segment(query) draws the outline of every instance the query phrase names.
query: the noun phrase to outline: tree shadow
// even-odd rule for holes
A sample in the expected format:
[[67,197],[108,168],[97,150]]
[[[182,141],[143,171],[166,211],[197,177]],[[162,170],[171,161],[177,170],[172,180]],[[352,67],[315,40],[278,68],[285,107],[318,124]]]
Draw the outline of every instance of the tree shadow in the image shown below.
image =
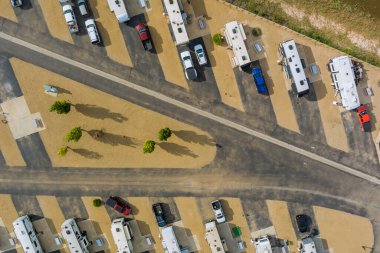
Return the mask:
[[100,155],[102,154],[97,153],[97,152],[82,148],[75,148],[77,149],[72,149],[72,151],[86,158],[91,159],[99,159],[104,156]]
[[119,113],[111,112],[108,108],[100,107],[96,105],[84,104],[76,104],[72,106],[74,106],[78,112],[90,117],[100,119],[104,119],[108,118],[120,123],[128,119],[127,118],[127,117]]
[[178,131],[172,131],[176,136],[183,140],[187,142],[191,142],[203,145],[208,145],[212,146],[216,144],[215,143],[212,139],[205,135],[200,135],[196,133],[193,131],[184,130],[180,130]]
[[158,144],[161,148],[169,153],[170,153],[177,156],[184,156],[182,155],[193,157],[191,158],[196,158],[199,156],[195,154],[191,151],[191,150],[184,146],[173,143],[163,142]]
[[137,146],[136,139],[127,136],[114,134],[105,132],[103,131],[103,135],[99,135],[100,130],[90,130],[86,132],[91,136],[91,137],[100,142],[114,146],[122,145],[127,146],[135,147]]

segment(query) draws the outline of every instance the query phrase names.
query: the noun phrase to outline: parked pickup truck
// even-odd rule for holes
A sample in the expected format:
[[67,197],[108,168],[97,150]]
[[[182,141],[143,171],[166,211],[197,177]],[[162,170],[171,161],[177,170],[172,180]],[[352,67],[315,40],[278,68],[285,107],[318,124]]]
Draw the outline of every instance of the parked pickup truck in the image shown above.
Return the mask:
[[76,18],[73,10],[71,5],[69,4],[67,4],[63,6],[63,12],[68,28],[70,32],[71,33],[75,33],[79,31]]
[[150,51],[153,49],[149,31],[147,26],[145,24],[141,23],[139,24],[137,24],[135,28],[138,32],[139,34],[140,40],[142,43],[145,50]]
[[365,132],[369,132],[371,129],[370,117],[368,113],[367,108],[365,105],[361,105],[357,110],[356,109],[357,113],[361,127],[361,129]]
[[268,90],[263,76],[262,71],[260,67],[256,67],[252,69],[252,74],[254,79],[255,85],[256,83],[256,88],[259,94],[268,95]]
[[163,227],[167,224],[166,223],[163,212],[162,204],[160,203],[156,203],[152,205],[152,209],[154,213],[159,227]]
[[106,204],[107,205],[111,207],[116,211],[126,216],[130,215],[131,213],[131,209],[126,202],[122,199],[116,196],[111,196],[107,199]]

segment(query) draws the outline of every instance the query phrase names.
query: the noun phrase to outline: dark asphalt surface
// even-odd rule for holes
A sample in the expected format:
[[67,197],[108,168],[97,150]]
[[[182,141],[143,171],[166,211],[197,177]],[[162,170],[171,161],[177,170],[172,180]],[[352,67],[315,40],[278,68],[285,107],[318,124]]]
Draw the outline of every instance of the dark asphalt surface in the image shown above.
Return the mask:
[[[4,101],[21,93],[6,58],[13,56],[55,72],[92,87],[190,124],[209,132],[220,146],[215,159],[212,163],[201,170],[163,169],[144,169],[143,174],[140,169],[101,169],[51,168],[51,164],[38,134],[27,140],[17,141],[20,149],[28,164],[27,168],[8,168],[0,158],[0,193],[8,193],[22,196],[29,195],[56,195],[61,198],[60,205],[65,210],[72,209],[73,216],[86,217],[85,210],[72,208],[73,203],[83,206],[79,197],[83,195],[102,195],[115,194],[135,196],[224,196],[238,197],[261,203],[266,199],[276,199],[308,205],[316,205],[328,207],[368,217],[374,226],[376,248],[380,238],[380,187],[348,174],[343,173],[318,162],[232,129],[142,94],[118,84],[54,60],[0,39],[0,100]],[[45,24],[33,25],[36,19],[41,19],[41,13],[34,0],[30,0],[31,8],[17,12],[21,25],[0,18],[0,31],[22,39],[107,72],[213,113],[315,153],[375,176],[380,177],[379,165],[374,155],[376,150],[368,134],[365,138],[355,126],[353,115],[342,115],[349,134],[348,139],[353,148],[348,154],[327,146],[322,129],[320,118],[313,99],[299,102],[305,104],[307,111],[297,109],[297,101],[292,101],[302,133],[296,134],[277,126],[269,98],[258,95],[247,73],[235,72],[246,112],[239,112],[221,103],[212,70],[209,66],[199,69],[203,78],[200,82],[189,82],[190,92],[165,81],[156,54],[144,51],[132,24],[121,26],[127,46],[136,67],[133,69],[119,65],[105,57],[104,48],[95,47],[89,43],[85,34],[74,37],[75,45],[70,45],[51,37],[47,32]],[[259,212],[251,219],[262,220],[262,225],[271,224],[264,212]],[[22,197],[15,197],[15,201],[22,211]],[[192,45],[201,41],[190,42],[190,50]],[[292,210],[297,210],[298,206],[292,206]],[[377,247],[373,252],[380,252]]]

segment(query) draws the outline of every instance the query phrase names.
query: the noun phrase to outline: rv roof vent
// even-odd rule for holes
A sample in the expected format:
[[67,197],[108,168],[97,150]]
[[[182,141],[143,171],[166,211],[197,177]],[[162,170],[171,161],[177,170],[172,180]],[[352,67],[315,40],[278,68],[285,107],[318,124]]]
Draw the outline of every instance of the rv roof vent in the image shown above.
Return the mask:
[[181,33],[182,33],[182,29],[180,28],[178,28],[178,32]]
[[290,45],[288,46],[291,51],[293,49],[293,45]]

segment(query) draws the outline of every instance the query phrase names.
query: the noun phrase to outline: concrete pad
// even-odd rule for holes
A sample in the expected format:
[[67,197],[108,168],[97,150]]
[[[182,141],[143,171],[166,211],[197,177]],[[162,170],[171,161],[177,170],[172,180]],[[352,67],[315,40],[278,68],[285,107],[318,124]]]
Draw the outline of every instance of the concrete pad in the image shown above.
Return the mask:
[[[347,252],[366,252],[366,251],[370,252],[374,244],[374,240],[373,229],[370,221],[366,218],[351,214],[331,209],[315,206],[313,208],[321,239],[324,245],[324,249],[334,253]],[[367,248],[363,250],[363,246]]]
[[226,216],[227,220],[230,224],[231,229],[236,226],[240,227],[242,233],[241,238],[246,248],[246,252],[254,252],[254,248],[250,242],[250,238],[251,234],[248,223],[245,217],[244,211],[241,202],[241,200],[237,198],[223,198],[221,202],[222,202],[222,206]]
[[[190,40],[191,40],[211,34],[208,27],[206,17],[205,19],[202,15],[200,16],[196,16],[192,6],[193,6],[193,2],[187,1],[182,1],[183,6],[185,11],[187,15],[191,17],[191,21],[189,24],[185,24],[186,31]],[[203,25],[202,29],[200,28],[199,23],[200,21]]]
[[26,164],[15,140],[7,124],[0,124],[0,149],[8,166],[26,166]]
[[31,114],[28,106],[24,97],[25,96],[21,96],[9,100],[2,103],[0,105],[5,115],[6,120],[10,121],[25,117],[30,115]]
[[[0,225],[0,252],[4,252],[9,251],[15,249],[15,245],[12,245],[11,241],[13,241],[15,243],[13,239],[11,237],[6,228],[1,224]],[[0,219],[0,224],[1,222],[1,217]]]
[[[87,2],[90,6],[94,18],[97,22],[97,25],[107,52],[107,55],[113,60],[121,64],[133,67],[133,63],[132,62],[121,31],[118,22],[114,13],[110,11],[107,1],[101,0],[92,0]],[[119,24],[121,25],[127,25],[125,24]]]
[[61,4],[57,1],[56,1],[37,0],[40,6],[45,20],[50,34],[54,37],[69,43],[74,44],[71,33],[70,33],[63,15],[62,8]]
[[185,228],[189,229],[190,234],[188,235],[190,236],[194,235],[194,237],[201,248],[197,249],[203,252],[212,252],[206,240],[203,239],[205,235],[205,228],[204,223],[199,212],[199,209],[197,205],[196,199],[192,197],[177,197],[174,199],[181,216],[182,222]]
[[35,230],[39,234],[38,238],[41,244],[41,246],[45,252],[53,252],[61,249],[64,246],[61,244],[57,245],[55,241],[55,238],[59,238],[59,236],[55,233],[55,229],[54,228],[54,232],[52,232],[47,220],[43,218],[33,222],[32,223]]
[[14,10],[10,3],[10,1],[6,1],[2,0],[4,1],[0,1],[0,16],[15,22],[18,22],[17,18],[14,12]]
[[282,201],[267,200],[267,205],[271,220],[276,231],[277,237],[280,239],[284,239],[289,241],[289,247],[293,252],[297,252],[297,239],[292,223],[288,208],[287,203]]
[[[134,220],[130,220],[128,223],[132,232],[133,236],[133,238],[132,243],[134,252],[149,252],[149,251],[154,249],[155,245],[154,245],[152,236],[149,234],[143,235],[140,230],[139,226],[138,221]],[[150,244],[149,246],[146,240],[148,237],[152,242],[151,246]]]
[[[97,198],[101,198],[99,197],[82,197],[82,200],[85,206],[89,216],[89,219],[95,221],[99,227],[100,231],[97,233],[103,234],[103,235],[108,242],[108,252],[116,252],[117,250],[116,244],[113,242],[113,238],[111,232],[111,222],[110,217],[109,217],[105,206],[103,205],[99,207],[94,207],[93,204],[93,199]],[[105,245],[107,245],[107,242],[104,242]]]
[[179,245],[181,245],[181,247],[186,248],[191,252],[202,252],[204,251],[200,251],[200,246],[197,239],[195,235],[190,235],[189,229],[185,227],[184,226],[182,222],[183,221],[178,221],[172,224],[173,230]]
[[128,201],[135,209],[132,210],[132,212],[139,225],[140,230],[142,234],[151,234],[153,238],[155,245],[154,249],[156,253],[163,253],[164,251],[161,245],[160,233],[158,225],[155,217],[152,210],[152,204],[147,197],[128,197]]
[[14,139],[18,139],[46,129],[45,124],[44,124],[40,113],[35,113],[25,117],[17,119],[17,120],[8,121],[8,124],[14,138]]
[[[111,253],[109,249],[108,250],[109,245],[106,239],[101,233],[102,233],[99,228],[99,226],[97,222],[93,220],[80,220],[82,221],[77,221],[77,224],[80,230],[80,231],[84,231],[86,232],[86,236],[90,244],[88,247],[89,252],[93,253],[103,251],[107,253]],[[100,246],[98,246],[96,242],[99,239],[104,243]]]
[[167,23],[166,17],[163,16],[163,7],[160,1],[151,1],[152,6],[152,10],[146,13],[145,14],[146,19],[158,57],[160,63],[166,80],[172,83],[180,86],[186,89],[189,89],[187,81],[185,77],[184,70],[176,47],[172,39]]
[[[231,227],[229,223],[224,223],[220,224],[217,224],[217,228],[219,235],[221,239],[225,240],[228,250],[228,252],[232,253],[236,253],[245,252],[245,250],[242,250],[237,247],[237,243],[242,240],[240,239],[242,238],[238,237],[234,238],[233,234],[232,233]],[[250,247],[252,246],[250,246],[246,244],[246,246]]]

